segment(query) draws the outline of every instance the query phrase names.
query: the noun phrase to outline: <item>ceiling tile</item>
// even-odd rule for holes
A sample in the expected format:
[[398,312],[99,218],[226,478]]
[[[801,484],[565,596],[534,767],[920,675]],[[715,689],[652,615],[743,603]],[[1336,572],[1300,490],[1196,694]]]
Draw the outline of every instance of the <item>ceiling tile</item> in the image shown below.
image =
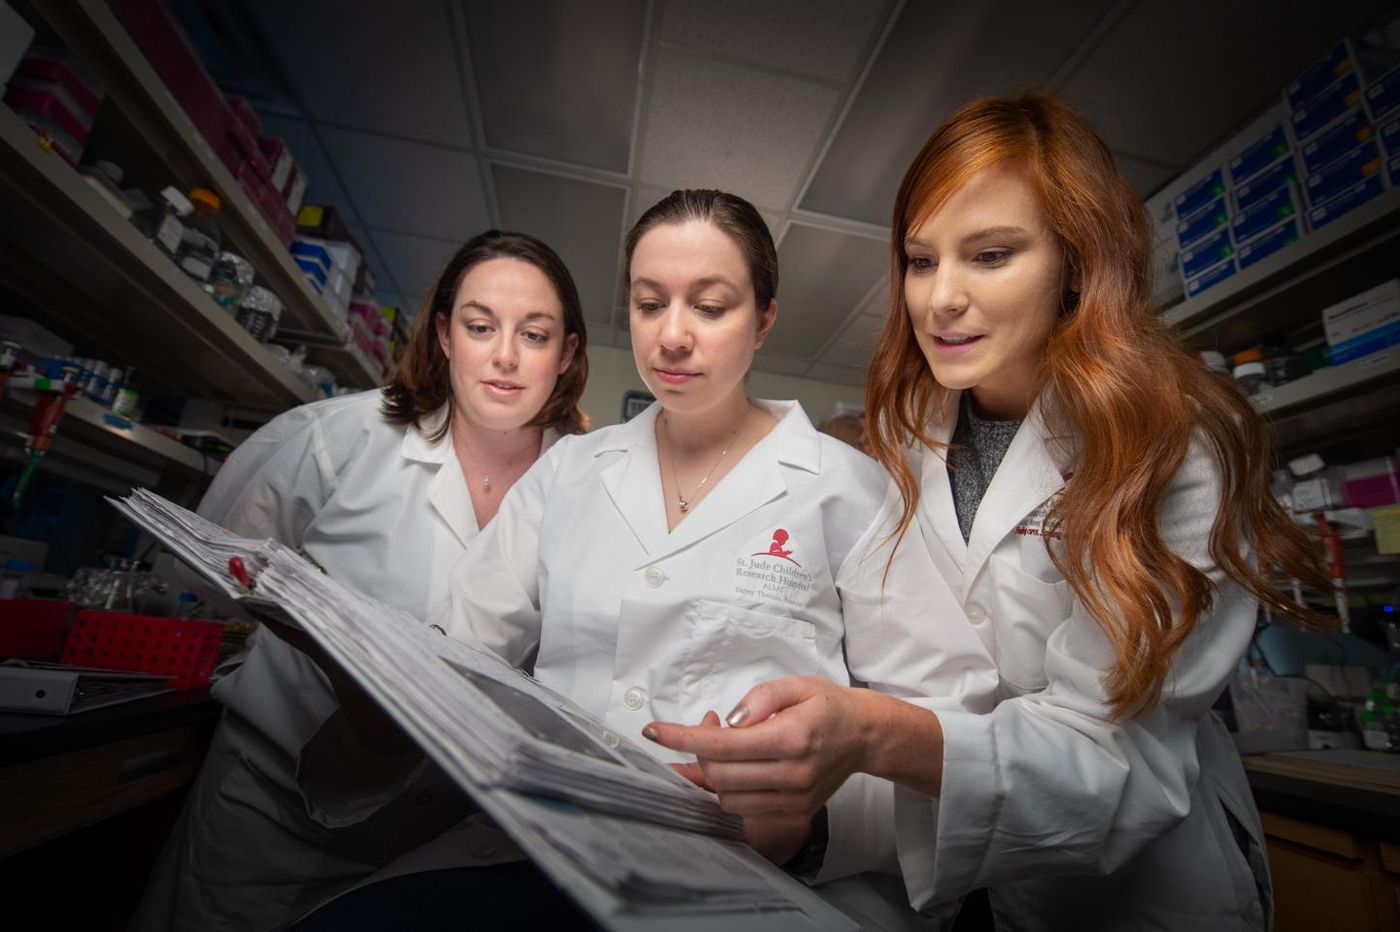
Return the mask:
[[491,168],[502,227],[535,235],[557,251],[575,279],[587,321],[608,324],[612,319],[618,280],[618,261],[625,192],[621,187],[605,185],[492,163]]
[[864,368],[872,356],[882,320],[864,315],[859,315],[849,324],[835,342],[818,358],[821,363],[860,368]]
[[343,130],[322,128],[322,138],[352,197],[361,219],[367,226],[462,242],[491,225],[482,188],[478,163],[474,157],[456,150]]
[[963,102],[983,93],[1010,93],[1049,79],[1112,4],[1114,0],[1090,0],[1074,4],[1050,4],[1034,0],[993,0],[961,6],[954,17],[943,3],[907,3],[801,201],[803,209],[888,226],[894,195],[907,165],[936,125]]
[[805,167],[819,146],[826,127],[839,102],[839,94],[832,88],[728,63],[709,60],[669,46],[657,52],[653,90],[647,115],[641,171],[642,182],[661,187],[713,187],[733,191],[763,207],[786,209],[795,194]]
[[464,146],[472,144],[468,112],[462,96],[461,72],[446,7],[440,0],[398,0],[390,4],[359,3],[350,12],[339,0],[244,0],[267,45],[313,119],[444,144]]
[[585,4],[561,0],[490,0],[465,4],[467,28],[487,144],[496,148],[627,173],[645,14],[644,0],[622,0]]
[[814,380],[852,386],[863,386],[865,379],[865,369],[831,365],[819,363],[812,366],[806,377]]
[[662,14],[659,36],[662,40],[838,83],[853,79],[863,63],[865,52],[884,23],[891,5],[887,0],[770,0],[758,4],[744,0],[667,0]]
[[263,113],[259,115],[264,135],[283,139],[301,171],[307,176],[308,185],[304,202],[333,206],[349,223],[358,222],[358,216],[335,175],[326,153],[314,135],[311,125],[305,121],[284,116]]
[[779,319],[768,342],[773,352],[811,359],[855,310],[882,274],[886,248],[884,242],[826,230],[794,222],[790,226],[780,249]]
[[1148,197],[1177,175],[1186,166],[1164,166],[1159,163],[1116,152],[1114,156],[1120,170],[1139,194]]
[[1093,51],[1069,81],[1065,89],[1115,150],[1142,155],[1183,168],[1233,129],[1278,98],[1282,87],[1339,39],[1394,3],[1358,2],[1328,5],[1323,25],[1316,10],[1281,10],[1273,0],[1239,0],[1224,4],[1211,0],[1190,0],[1186,2],[1137,4]]
[[402,293],[408,295],[422,295],[431,291],[440,273],[454,253],[463,243],[459,240],[442,240],[371,229],[369,236],[383,256]]

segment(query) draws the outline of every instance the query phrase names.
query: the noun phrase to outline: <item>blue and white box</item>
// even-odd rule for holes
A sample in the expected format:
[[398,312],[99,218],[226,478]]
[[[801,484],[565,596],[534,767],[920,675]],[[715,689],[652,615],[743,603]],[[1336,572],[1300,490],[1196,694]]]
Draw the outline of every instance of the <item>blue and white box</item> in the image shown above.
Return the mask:
[[1384,171],[1384,163],[1378,142],[1373,138],[1330,163],[1327,167],[1307,178],[1304,189],[1309,206],[1317,206],[1356,184]]
[[1379,350],[1400,341],[1400,280],[1393,279],[1322,310],[1322,321],[1332,361],[1339,363]]
[[1333,120],[1362,101],[1361,88],[1357,74],[1353,71],[1345,74],[1319,93],[1293,109],[1290,115],[1290,122],[1293,138],[1301,143],[1324,128]]
[[1324,168],[1332,161],[1374,136],[1374,127],[1363,108],[1357,107],[1345,113],[1312,139],[1299,147],[1303,170],[1310,175]]
[[1229,227],[1230,214],[1225,197],[1220,197],[1177,224],[1177,238],[1179,247],[1183,250],[1195,243],[1213,234],[1220,229]]
[[1184,280],[1189,280],[1208,268],[1229,258],[1235,254],[1234,244],[1228,226],[1223,226],[1213,234],[1180,251],[1180,269]]
[[1274,191],[1299,181],[1299,174],[1292,153],[1247,181],[1236,186],[1232,192],[1232,197],[1236,214],[1251,208]]
[[1359,206],[1380,195],[1385,187],[1384,178],[1377,174],[1339,193],[1330,199],[1308,211],[1308,220],[1310,228],[1315,231],[1324,227]]
[[1268,229],[1300,213],[1302,202],[1295,186],[1290,185],[1272,192],[1255,203],[1250,209],[1239,214],[1232,223],[1232,232],[1236,243],[1244,243]]
[[1222,172],[1219,168],[1215,168],[1175,197],[1174,204],[1178,221],[1185,221],[1221,197],[1226,192],[1226,186]]
[[1221,282],[1235,274],[1237,270],[1236,259],[1232,257],[1204,270],[1197,276],[1187,279],[1185,283],[1186,297],[1191,298]]
[[1239,246],[1236,252],[1239,268],[1243,270],[1299,240],[1302,234],[1300,219],[1295,216],[1263,232],[1246,243]]
[[1400,115],[1398,115],[1380,125],[1377,132],[1386,153],[1391,156],[1400,155]]
[[1242,184],[1277,163],[1291,152],[1291,144],[1281,122],[1275,125],[1262,136],[1245,147],[1241,152],[1230,159],[1228,166],[1231,183],[1237,188]]
[[1400,67],[1396,67],[1380,77],[1368,83],[1364,92],[1365,103],[1373,121],[1379,122],[1385,117],[1400,110]]
[[1354,70],[1356,58],[1351,40],[1344,38],[1331,48],[1327,53],[1303,70],[1295,80],[1284,88],[1285,101],[1291,109],[1296,109],[1345,74]]

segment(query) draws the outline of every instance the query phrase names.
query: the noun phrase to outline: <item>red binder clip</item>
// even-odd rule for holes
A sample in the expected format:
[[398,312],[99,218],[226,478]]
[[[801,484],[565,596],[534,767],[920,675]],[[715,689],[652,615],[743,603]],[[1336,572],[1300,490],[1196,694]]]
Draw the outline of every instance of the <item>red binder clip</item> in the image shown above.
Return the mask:
[[238,583],[244,588],[248,590],[253,590],[253,583],[249,574],[241,557],[234,556],[229,559],[228,564],[229,572]]

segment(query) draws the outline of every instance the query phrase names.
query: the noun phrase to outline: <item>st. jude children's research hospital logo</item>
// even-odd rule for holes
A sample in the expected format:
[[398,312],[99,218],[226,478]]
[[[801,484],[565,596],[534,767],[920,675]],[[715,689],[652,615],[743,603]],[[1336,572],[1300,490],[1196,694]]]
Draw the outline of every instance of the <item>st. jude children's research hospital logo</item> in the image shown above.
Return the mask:
[[767,551],[761,551],[750,555],[756,557],[770,557],[785,560],[797,566],[802,566],[791,556],[795,550],[787,548],[790,537],[788,531],[782,528],[778,528],[773,533],[771,542]]

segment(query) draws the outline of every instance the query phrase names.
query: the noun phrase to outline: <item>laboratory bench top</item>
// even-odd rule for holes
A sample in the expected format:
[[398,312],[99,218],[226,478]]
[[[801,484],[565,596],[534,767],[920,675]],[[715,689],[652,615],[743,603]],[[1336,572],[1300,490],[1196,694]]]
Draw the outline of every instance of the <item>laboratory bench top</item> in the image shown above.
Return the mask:
[[185,726],[212,725],[219,717],[223,707],[204,688],[175,691],[67,716],[6,712],[0,712],[0,767],[71,752]]
[[1253,754],[1242,757],[1245,769],[1259,809],[1359,833],[1393,843],[1400,843],[1400,754],[1358,750],[1321,750]]

